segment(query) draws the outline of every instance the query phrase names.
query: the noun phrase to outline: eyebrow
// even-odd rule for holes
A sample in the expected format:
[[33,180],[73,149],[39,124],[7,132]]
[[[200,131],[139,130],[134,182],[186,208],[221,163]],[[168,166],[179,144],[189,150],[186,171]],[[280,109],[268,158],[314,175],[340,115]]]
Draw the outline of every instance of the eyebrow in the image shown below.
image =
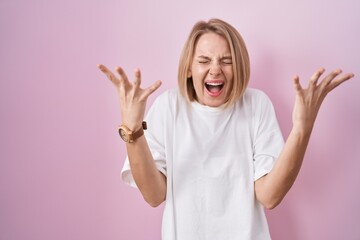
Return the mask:
[[212,58],[202,55],[196,57],[206,59],[210,59]]
[[[208,59],[212,59],[210,57],[203,55],[197,56],[199,58]],[[225,56],[219,59],[222,59],[220,60],[227,59],[232,59],[232,56]]]

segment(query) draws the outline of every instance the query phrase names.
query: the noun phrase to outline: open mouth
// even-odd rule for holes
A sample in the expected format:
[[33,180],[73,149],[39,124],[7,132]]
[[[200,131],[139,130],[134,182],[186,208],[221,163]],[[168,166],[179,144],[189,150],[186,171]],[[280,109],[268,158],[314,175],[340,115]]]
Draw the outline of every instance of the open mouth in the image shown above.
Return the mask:
[[222,88],[223,90],[224,83],[222,82],[206,82],[205,84],[205,88],[206,88],[208,93],[212,96],[216,96],[220,95]]

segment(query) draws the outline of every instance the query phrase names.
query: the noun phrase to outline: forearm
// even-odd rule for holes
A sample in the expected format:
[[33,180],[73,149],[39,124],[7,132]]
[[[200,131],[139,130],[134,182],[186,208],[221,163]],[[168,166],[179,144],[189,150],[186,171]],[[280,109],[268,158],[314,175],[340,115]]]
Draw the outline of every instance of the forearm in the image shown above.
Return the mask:
[[137,185],[144,198],[151,206],[156,207],[164,201],[166,197],[166,178],[157,168],[154,161],[145,137],[142,136],[132,143],[127,143],[126,146],[130,164],[132,174]]
[[293,121],[293,128],[277,161],[273,169],[265,176],[259,179],[255,183],[255,193],[258,200],[267,208],[272,208],[279,204],[293,184],[301,167],[302,163],[316,117],[323,101],[327,94],[345,81],[355,76],[352,73],[340,76],[342,71],[338,69],[325,76],[323,80],[319,82],[320,76],[324,73],[325,69],[321,68],[314,73],[310,80],[307,88],[303,88],[300,83],[298,75],[293,78],[296,94],[295,103],[292,117]]
[[272,209],[278,205],[292,186],[296,179],[301,167],[308,143],[311,135],[312,127],[300,128],[293,127],[293,128],[288,137],[283,149],[272,170],[265,176],[259,179],[255,183],[255,190],[257,199],[267,208]]

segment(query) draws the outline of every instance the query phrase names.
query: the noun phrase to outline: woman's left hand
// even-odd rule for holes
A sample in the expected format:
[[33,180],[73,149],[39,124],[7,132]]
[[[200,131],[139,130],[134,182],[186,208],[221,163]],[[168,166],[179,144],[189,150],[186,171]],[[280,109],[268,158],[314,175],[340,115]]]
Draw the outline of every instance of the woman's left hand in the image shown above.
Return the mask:
[[297,76],[294,77],[294,86],[296,91],[296,95],[295,104],[292,117],[293,119],[293,126],[300,130],[307,130],[311,132],[313,126],[317,115],[321,105],[328,93],[347,80],[351,79],[355,75],[351,73],[347,74],[341,74],[342,70],[338,69],[325,76],[321,81],[319,80],[322,75],[325,71],[325,69],[321,68],[314,73],[310,80],[307,88],[302,87],[299,81],[299,77]]
[[296,92],[295,106],[293,112],[293,127],[287,139],[284,147],[271,171],[266,175],[255,181],[255,192],[257,200],[267,208],[271,209],[275,207],[280,203],[295,181],[303,161],[307,146],[316,117],[323,101],[329,92],[350,78],[354,77],[353,73],[345,74],[340,74],[343,72],[340,69],[336,70],[319,80],[325,70],[321,68],[313,74],[306,89],[300,85],[298,76],[294,76],[294,85]]

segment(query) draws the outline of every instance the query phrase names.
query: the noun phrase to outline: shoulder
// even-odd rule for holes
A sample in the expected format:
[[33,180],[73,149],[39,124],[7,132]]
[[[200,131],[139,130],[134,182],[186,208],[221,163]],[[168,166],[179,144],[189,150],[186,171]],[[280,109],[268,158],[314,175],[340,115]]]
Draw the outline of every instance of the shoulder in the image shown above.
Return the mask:
[[258,89],[251,88],[247,88],[244,93],[243,95],[243,99],[245,100],[262,101],[270,101],[269,97],[262,91]]
[[176,89],[169,89],[157,96],[155,100],[152,104],[146,116],[146,120],[151,124],[148,125],[153,125],[153,130],[157,125],[157,131],[160,132],[168,128],[174,123],[174,118],[178,110],[179,102],[182,98],[180,92]]
[[251,88],[247,88],[244,93],[242,97],[239,100],[239,106],[247,108],[256,109],[263,108],[261,107],[272,105],[271,101],[267,94],[260,90]]
[[173,89],[171,89],[167,90],[159,95],[155,100],[154,103],[154,105],[159,105],[163,107],[168,108],[174,109],[175,108],[179,105],[186,105],[187,101],[186,100],[181,94],[179,90],[180,89],[175,88]]
[[172,89],[167,90],[159,95],[156,99],[155,102],[158,103],[162,103],[167,104],[172,102],[177,101],[180,96],[180,93],[178,89],[176,88]]
[[174,88],[175,89],[170,89],[165,91],[158,96],[157,96],[150,109],[151,112],[151,110],[159,112],[166,112],[171,113],[175,111],[176,107],[180,104],[186,100],[181,96],[181,95],[178,89]]

